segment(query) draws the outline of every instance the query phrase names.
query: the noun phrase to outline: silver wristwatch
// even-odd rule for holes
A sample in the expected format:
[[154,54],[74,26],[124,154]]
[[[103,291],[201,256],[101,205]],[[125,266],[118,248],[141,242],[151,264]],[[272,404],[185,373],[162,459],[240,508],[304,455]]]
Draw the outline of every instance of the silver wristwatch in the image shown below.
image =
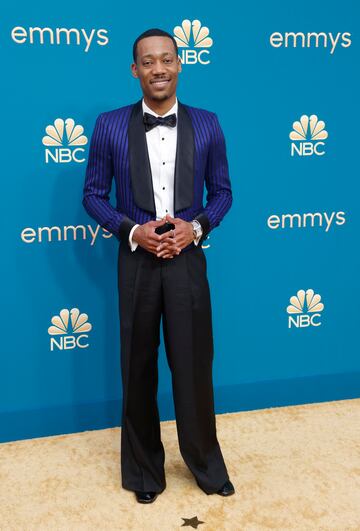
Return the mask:
[[190,222],[192,223],[193,229],[194,239],[196,239],[202,235],[203,231],[202,232],[202,227],[199,221],[198,220],[194,220]]

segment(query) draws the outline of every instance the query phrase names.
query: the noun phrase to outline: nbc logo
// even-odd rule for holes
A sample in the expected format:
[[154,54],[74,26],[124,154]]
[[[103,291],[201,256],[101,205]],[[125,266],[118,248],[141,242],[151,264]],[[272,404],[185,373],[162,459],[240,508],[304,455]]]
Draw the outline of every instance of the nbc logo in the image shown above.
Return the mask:
[[[44,146],[48,146],[45,150],[45,160],[48,164],[50,159],[56,163],[67,163],[71,162],[82,163],[86,159],[78,157],[85,152],[85,149],[78,146],[85,146],[88,141],[87,137],[83,135],[84,129],[81,125],[75,125],[73,118],[68,118],[64,121],[62,118],[57,118],[53,125],[49,125],[45,128],[47,135],[43,137],[42,142]],[[64,138],[66,132],[66,142]]]
[[314,154],[320,156],[326,154],[322,147],[326,144],[322,141],[328,138],[328,134],[325,128],[325,122],[317,119],[319,118],[315,115],[311,115],[309,118],[307,115],[302,115],[299,121],[293,122],[293,129],[289,135],[290,139],[297,142],[291,142],[291,157],[296,153],[300,156],[309,156]]
[[50,350],[52,351],[56,348],[60,350],[66,350],[73,349],[77,347],[82,348],[86,348],[90,345],[86,342],[89,336],[85,333],[92,330],[92,326],[88,321],[88,315],[80,312],[78,308],[73,308],[69,311],[68,309],[62,309],[59,315],[53,316],[51,320],[52,324],[48,329],[49,336],[57,336],[50,338]]
[[[189,64],[195,64],[198,62],[202,64],[209,64],[211,60],[205,58],[209,56],[209,51],[205,49],[199,50],[201,48],[210,48],[214,42],[209,36],[209,30],[206,26],[201,26],[201,22],[198,20],[191,21],[186,19],[182,21],[182,26],[176,26],[173,31],[176,42],[179,48],[185,48],[179,56],[182,63]],[[197,50],[189,49],[190,45]]]
[[290,298],[290,304],[287,308],[287,313],[289,314],[288,321],[288,327],[290,328],[293,326],[300,328],[311,326],[319,326],[322,324],[319,320],[321,316],[320,312],[324,310],[324,305],[321,301],[321,296],[315,293],[311,288],[307,290],[299,290],[296,295]]

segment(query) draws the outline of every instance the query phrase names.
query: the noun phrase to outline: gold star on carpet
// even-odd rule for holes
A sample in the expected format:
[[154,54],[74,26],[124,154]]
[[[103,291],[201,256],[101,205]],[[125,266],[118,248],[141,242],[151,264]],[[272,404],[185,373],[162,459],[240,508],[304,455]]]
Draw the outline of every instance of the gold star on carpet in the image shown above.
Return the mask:
[[195,529],[197,529],[198,525],[204,523],[206,523],[205,522],[198,520],[197,516],[196,516],[189,519],[183,518],[184,522],[181,527],[184,526],[190,526],[194,528]]

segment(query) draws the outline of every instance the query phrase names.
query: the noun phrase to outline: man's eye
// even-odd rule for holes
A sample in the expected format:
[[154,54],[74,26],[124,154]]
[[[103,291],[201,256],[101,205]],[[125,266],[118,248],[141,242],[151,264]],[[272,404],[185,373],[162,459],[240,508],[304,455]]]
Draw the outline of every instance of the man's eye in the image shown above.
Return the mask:
[[170,59],[165,59],[165,62],[167,62],[171,63],[173,61]]

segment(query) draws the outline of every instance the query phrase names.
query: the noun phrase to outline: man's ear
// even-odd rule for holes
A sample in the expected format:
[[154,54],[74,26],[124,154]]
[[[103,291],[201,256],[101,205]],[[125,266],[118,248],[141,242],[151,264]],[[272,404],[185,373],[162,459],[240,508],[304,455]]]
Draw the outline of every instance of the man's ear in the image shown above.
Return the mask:
[[182,70],[182,66],[180,58],[178,56],[178,72],[181,72]]
[[133,77],[138,78],[137,66],[136,63],[132,63],[131,66],[131,70]]

